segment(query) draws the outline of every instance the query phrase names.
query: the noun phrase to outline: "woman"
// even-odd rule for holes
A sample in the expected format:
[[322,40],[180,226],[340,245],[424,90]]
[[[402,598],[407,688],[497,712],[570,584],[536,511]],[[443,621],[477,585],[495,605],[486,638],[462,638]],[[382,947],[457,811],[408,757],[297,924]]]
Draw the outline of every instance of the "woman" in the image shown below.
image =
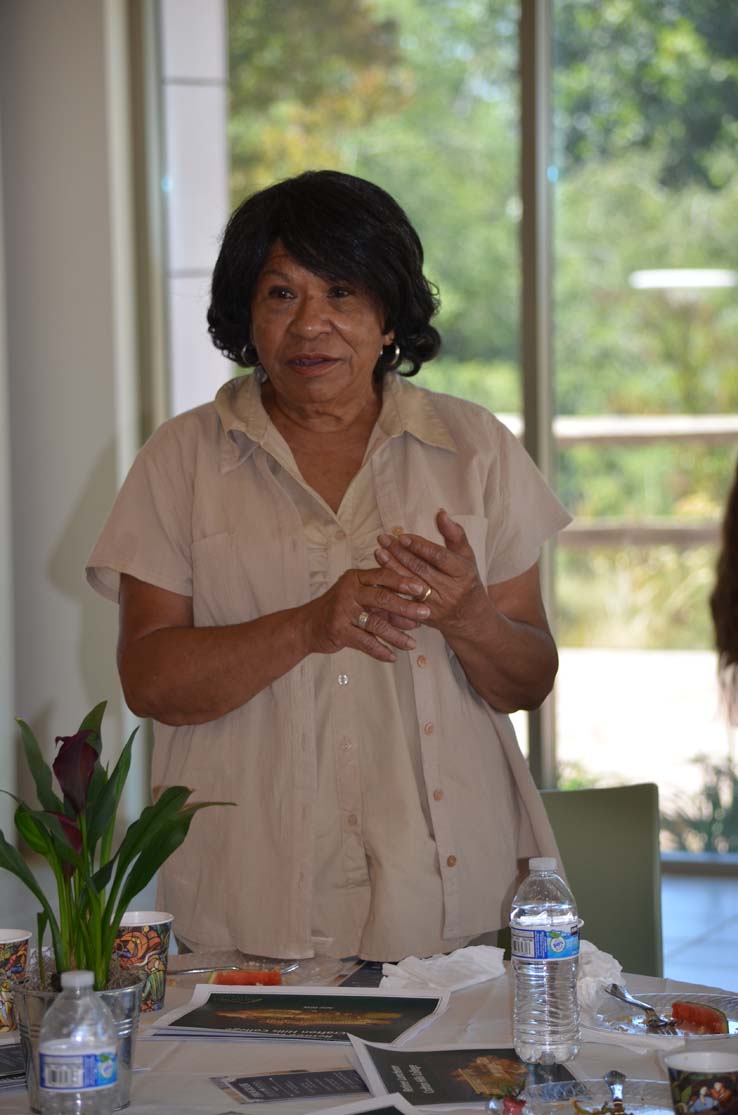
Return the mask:
[[558,661],[541,599],[537,563],[541,543],[569,519],[517,442],[483,407],[419,389],[405,380],[436,354],[441,340],[429,321],[438,306],[424,273],[421,243],[403,211],[382,189],[353,176],[322,170],[279,183],[244,201],[227,226],[213,278],[209,324],[213,341],[231,360],[256,370],[221,387],[214,402],[165,423],[140,452],[89,561],[92,587],[120,603],[119,670],[131,710],[156,721],[153,785],[185,783],[209,800],[235,800],[237,807],[195,822],[188,840],[162,870],[160,901],[176,915],[178,935],[191,947],[221,947],[285,957],[311,956],[313,950],[385,960],[450,950],[504,924],[521,857],[555,852],[553,837],[505,713],[538,705],[551,689]]

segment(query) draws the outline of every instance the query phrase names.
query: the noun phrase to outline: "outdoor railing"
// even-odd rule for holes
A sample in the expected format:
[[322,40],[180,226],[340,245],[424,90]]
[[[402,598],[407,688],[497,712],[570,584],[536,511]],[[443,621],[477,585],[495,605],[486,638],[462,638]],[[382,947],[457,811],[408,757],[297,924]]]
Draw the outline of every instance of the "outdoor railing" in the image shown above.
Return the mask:
[[[604,446],[630,446],[660,442],[676,443],[731,444],[738,450],[738,414],[724,415],[638,415],[556,416],[553,420],[554,441],[559,450],[583,444],[598,444]],[[721,522],[714,520],[694,520],[658,519],[642,520],[601,518],[588,520],[579,518],[558,536],[558,545],[570,548],[635,545],[641,546],[668,545],[685,548],[718,542]],[[519,415],[501,413],[500,418],[517,437],[522,436],[523,422]]]

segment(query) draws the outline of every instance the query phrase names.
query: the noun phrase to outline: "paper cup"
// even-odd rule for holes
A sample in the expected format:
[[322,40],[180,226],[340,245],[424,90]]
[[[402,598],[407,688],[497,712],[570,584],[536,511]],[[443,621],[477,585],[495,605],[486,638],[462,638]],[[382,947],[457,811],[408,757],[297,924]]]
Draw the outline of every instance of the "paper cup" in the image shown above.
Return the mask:
[[669,1076],[673,1107],[676,1115],[698,1115],[705,1112],[721,1112],[730,1107],[733,1112],[738,1106],[738,1052],[682,1051],[663,1057]]
[[0,1034],[5,1034],[16,1029],[16,1023],[14,1014],[12,984],[25,977],[29,943],[32,934],[28,931],[20,929],[0,929]]
[[160,911],[127,911],[122,920],[114,946],[114,955],[122,968],[137,974],[146,981],[142,993],[141,1012],[156,1011],[162,1008],[165,994],[167,961],[173,915]]

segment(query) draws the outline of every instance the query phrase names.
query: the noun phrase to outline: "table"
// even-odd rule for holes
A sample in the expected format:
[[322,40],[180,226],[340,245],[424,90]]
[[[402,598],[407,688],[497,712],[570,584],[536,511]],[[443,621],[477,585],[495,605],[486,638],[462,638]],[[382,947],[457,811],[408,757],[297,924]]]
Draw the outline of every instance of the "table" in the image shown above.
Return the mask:
[[[271,1041],[226,1042],[215,1040],[146,1041],[143,1037],[146,1027],[159,1016],[143,1015],[135,1062],[140,1071],[134,1075],[128,1115],[219,1115],[237,1110],[265,1115],[299,1115],[364,1098],[367,1094],[328,1099],[276,1101],[257,1106],[237,1104],[210,1081],[210,1075],[245,1075],[295,1069],[320,1069],[343,1068],[351,1065],[349,1048],[341,1045]],[[487,1044],[499,1047],[511,1047],[512,980],[509,969],[502,977],[453,994],[446,1012],[404,1047],[452,1044]],[[585,1043],[572,1066],[577,1077],[598,1077],[614,1067],[634,1078],[667,1079],[656,1052],[639,1053],[620,1045]],[[641,976],[627,976],[623,979],[634,994],[647,997],[649,991],[675,992],[675,997],[685,997],[688,992],[712,990],[703,986]],[[24,1091],[0,1096],[0,1111],[23,1115],[29,1111]],[[166,1010],[188,1002],[193,990],[171,986],[167,993]],[[738,1037],[713,1040],[738,1050]],[[456,1109],[468,1113],[468,1107]]]

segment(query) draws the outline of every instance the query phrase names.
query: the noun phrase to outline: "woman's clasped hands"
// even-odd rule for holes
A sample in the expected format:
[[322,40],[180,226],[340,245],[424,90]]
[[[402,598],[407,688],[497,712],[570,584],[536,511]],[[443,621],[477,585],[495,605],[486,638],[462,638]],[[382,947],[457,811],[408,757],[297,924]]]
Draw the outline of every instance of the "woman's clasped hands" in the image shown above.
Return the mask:
[[415,646],[415,640],[406,633],[430,617],[429,605],[418,601],[426,587],[404,569],[377,568],[349,569],[323,594],[307,605],[311,652],[332,654],[347,647],[357,649],[380,661],[393,662],[397,658],[392,648],[411,651]]
[[445,635],[461,634],[471,621],[477,620],[489,602],[487,591],[480,578],[474,553],[463,528],[442,509],[437,513],[436,522],[446,545],[441,546],[421,536],[407,533],[394,537],[384,534],[379,536],[379,548],[374,552],[378,563],[387,571],[391,570],[399,575],[411,576],[422,582],[424,587],[420,598],[430,606],[430,615],[423,623],[439,630]]
[[395,650],[413,650],[416,644],[409,632],[422,623],[448,634],[460,633],[488,602],[487,592],[479,576],[474,554],[463,529],[442,510],[436,520],[446,546],[440,546],[419,535],[405,534],[394,537],[384,534],[378,536],[379,547],[375,552],[378,568],[352,569],[344,573],[329,590],[309,604],[311,648],[316,653],[334,653],[346,647],[357,649],[380,661],[391,662],[396,660]]

